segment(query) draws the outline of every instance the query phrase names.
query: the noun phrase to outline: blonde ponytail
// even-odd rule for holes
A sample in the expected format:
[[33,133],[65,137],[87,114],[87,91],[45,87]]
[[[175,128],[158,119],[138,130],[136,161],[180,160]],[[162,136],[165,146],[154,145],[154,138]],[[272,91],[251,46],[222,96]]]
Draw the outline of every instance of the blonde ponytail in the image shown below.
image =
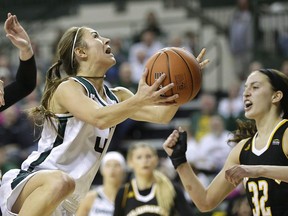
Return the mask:
[[176,193],[174,187],[172,183],[164,174],[159,171],[155,170],[154,173],[154,175],[157,187],[156,188],[156,198],[158,203],[161,208],[165,210],[165,211],[168,216],[170,212],[174,205],[174,199],[176,195]]

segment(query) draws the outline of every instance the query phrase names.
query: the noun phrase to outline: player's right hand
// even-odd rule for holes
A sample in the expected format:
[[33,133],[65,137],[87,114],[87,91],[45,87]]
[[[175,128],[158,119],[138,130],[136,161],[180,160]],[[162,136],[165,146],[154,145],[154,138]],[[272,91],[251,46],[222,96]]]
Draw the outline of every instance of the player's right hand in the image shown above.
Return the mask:
[[140,81],[139,82],[137,93],[134,95],[137,96],[140,101],[140,103],[147,105],[165,105],[169,104],[170,105],[174,103],[175,99],[176,99],[180,96],[177,94],[175,94],[171,96],[167,97],[163,97],[164,93],[168,91],[174,87],[174,83],[169,83],[171,84],[159,88],[161,84],[165,78],[165,73],[164,73],[150,86],[146,83],[146,79],[148,72],[147,68],[145,68],[144,72]]

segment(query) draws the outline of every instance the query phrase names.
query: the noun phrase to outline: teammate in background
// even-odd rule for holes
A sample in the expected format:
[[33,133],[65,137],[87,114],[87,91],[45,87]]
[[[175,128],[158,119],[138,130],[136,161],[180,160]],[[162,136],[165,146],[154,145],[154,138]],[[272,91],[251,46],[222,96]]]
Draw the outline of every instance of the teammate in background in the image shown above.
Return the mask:
[[0,110],[1,112],[25,97],[31,93],[36,87],[37,73],[36,62],[35,64],[34,53],[31,44],[30,39],[25,30],[18,21],[16,15],[12,15],[11,13],[8,13],[7,18],[4,25],[4,29],[6,33],[6,37],[8,37],[15,47],[19,48],[19,54],[20,62],[16,76],[16,80],[9,84],[4,87],[5,83],[0,80]]
[[155,148],[145,143],[139,143],[129,147],[127,155],[127,163],[132,170],[135,177],[121,188],[117,194],[115,202],[115,209],[114,216],[139,215],[174,215],[176,211],[180,216],[193,215],[193,210],[187,201],[181,187],[173,184],[164,174],[156,170],[158,163],[158,156]]
[[[129,118],[136,120],[164,124],[170,122],[178,109],[179,105],[171,104],[178,96],[162,97],[164,93],[173,87],[173,83],[158,89],[166,75],[161,76],[152,86],[148,86],[145,81],[147,74],[147,70],[144,72],[135,95],[126,88],[120,87],[110,89],[104,84],[105,72],[116,63],[109,44],[110,40],[101,36],[96,30],[86,27],[71,27],[63,35],[58,44],[56,56],[58,60],[47,72],[45,86],[40,106],[30,111],[37,124],[43,126],[41,137],[38,143],[38,150],[31,153],[22,164],[21,168],[8,171],[3,177],[2,185],[0,189],[1,205],[4,216],[12,212],[21,216],[71,215],[75,214],[80,202],[89,190],[92,182],[98,170],[101,161],[107,150],[116,125]],[[197,59],[202,68],[209,60],[201,62],[205,49],[199,55]],[[64,73],[68,76],[62,77]]]
[[112,216],[114,211],[114,204],[116,195],[119,189],[123,185],[126,174],[126,165],[125,158],[119,153],[115,151],[110,151],[104,156],[101,162],[100,172],[103,178],[103,185],[98,186],[94,189],[90,190],[82,201],[77,211],[77,216]]
[[220,172],[214,179],[210,185],[206,188],[201,184],[188,163],[187,164],[185,155],[186,149],[186,141],[185,132],[180,128],[174,131],[163,144],[164,149],[170,157],[174,166],[178,173],[185,188],[193,201],[199,210],[205,212],[210,211],[220,204],[235,187],[242,181],[246,189],[246,193],[253,215],[288,215],[288,157],[288,92],[288,77],[283,73],[279,71],[271,69],[261,69],[251,73],[247,78],[243,95],[243,99],[245,115],[251,121],[239,121],[239,127],[235,133],[232,141],[238,143],[232,150],[228,157],[224,166]]

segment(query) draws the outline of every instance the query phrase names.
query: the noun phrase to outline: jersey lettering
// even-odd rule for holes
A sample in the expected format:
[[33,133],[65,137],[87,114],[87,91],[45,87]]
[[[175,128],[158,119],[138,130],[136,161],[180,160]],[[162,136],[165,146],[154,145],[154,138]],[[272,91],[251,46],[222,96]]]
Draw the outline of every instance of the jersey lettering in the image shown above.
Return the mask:
[[97,136],[96,138],[95,147],[94,145],[94,150],[97,152],[102,153],[104,148],[105,148],[106,144],[108,140],[108,139],[105,138],[104,140]]

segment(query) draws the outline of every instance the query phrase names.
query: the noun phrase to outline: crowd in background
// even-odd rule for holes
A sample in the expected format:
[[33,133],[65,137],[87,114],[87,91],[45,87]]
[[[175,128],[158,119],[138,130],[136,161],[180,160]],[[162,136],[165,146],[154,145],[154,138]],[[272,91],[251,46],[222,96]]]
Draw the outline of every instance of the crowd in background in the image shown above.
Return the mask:
[[[212,92],[201,91],[195,100],[201,105],[187,117],[186,125],[182,125],[188,132],[188,143],[187,158],[205,185],[209,184],[211,179],[218,173],[233,146],[227,144],[231,131],[236,129],[235,120],[243,117],[242,91],[243,87],[242,82],[251,71],[262,68],[263,62],[255,61],[251,58],[252,40],[251,15],[246,5],[236,11],[230,30],[231,53],[235,59],[235,72],[237,79],[229,87],[221,99]],[[117,37],[111,38],[111,47],[117,63],[107,72],[106,83],[112,87],[120,85],[129,88],[132,92],[136,93],[139,80],[148,58],[161,48],[168,46],[184,47],[195,55],[199,54],[199,45],[197,45],[197,34],[187,29],[186,34],[177,36],[167,34],[162,28],[157,19],[157,15],[151,11],[147,13],[145,26],[142,30],[129,38],[131,42],[127,44],[125,39]],[[19,167],[24,158],[34,149],[39,138],[39,132],[22,111],[39,104],[46,68],[51,60],[39,59],[42,57],[37,55],[37,44],[35,44],[35,55],[39,69],[38,76],[38,84],[33,93],[23,100],[0,114],[0,168],[3,173],[14,167]],[[243,188],[239,187],[229,196],[229,200],[220,206],[219,211],[226,212],[230,215],[242,215],[237,212],[239,207],[246,204],[243,198]],[[110,145],[110,151],[117,151],[123,154],[120,147],[125,141],[125,137],[131,128],[136,126],[133,120],[126,120],[117,127],[114,137]],[[0,53],[0,78],[6,85],[13,80],[17,65],[11,64],[9,57],[4,53]],[[169,160],[162,158],[159,162],[158,169],[169,177],[172,182],[180,182]],[[286,60],[277,68],[288,75],[288,60]],[[283,45],[288,45],[283,41],[285,35],[281,34],[279,38]],[[287,47],[281,46],[282,53],[288,53]],[[127,170],[127,176],[131,175],[131,170]],[[248,1],[239,1],[243,5]],[[201,214],[195,209],[195,214]]]

